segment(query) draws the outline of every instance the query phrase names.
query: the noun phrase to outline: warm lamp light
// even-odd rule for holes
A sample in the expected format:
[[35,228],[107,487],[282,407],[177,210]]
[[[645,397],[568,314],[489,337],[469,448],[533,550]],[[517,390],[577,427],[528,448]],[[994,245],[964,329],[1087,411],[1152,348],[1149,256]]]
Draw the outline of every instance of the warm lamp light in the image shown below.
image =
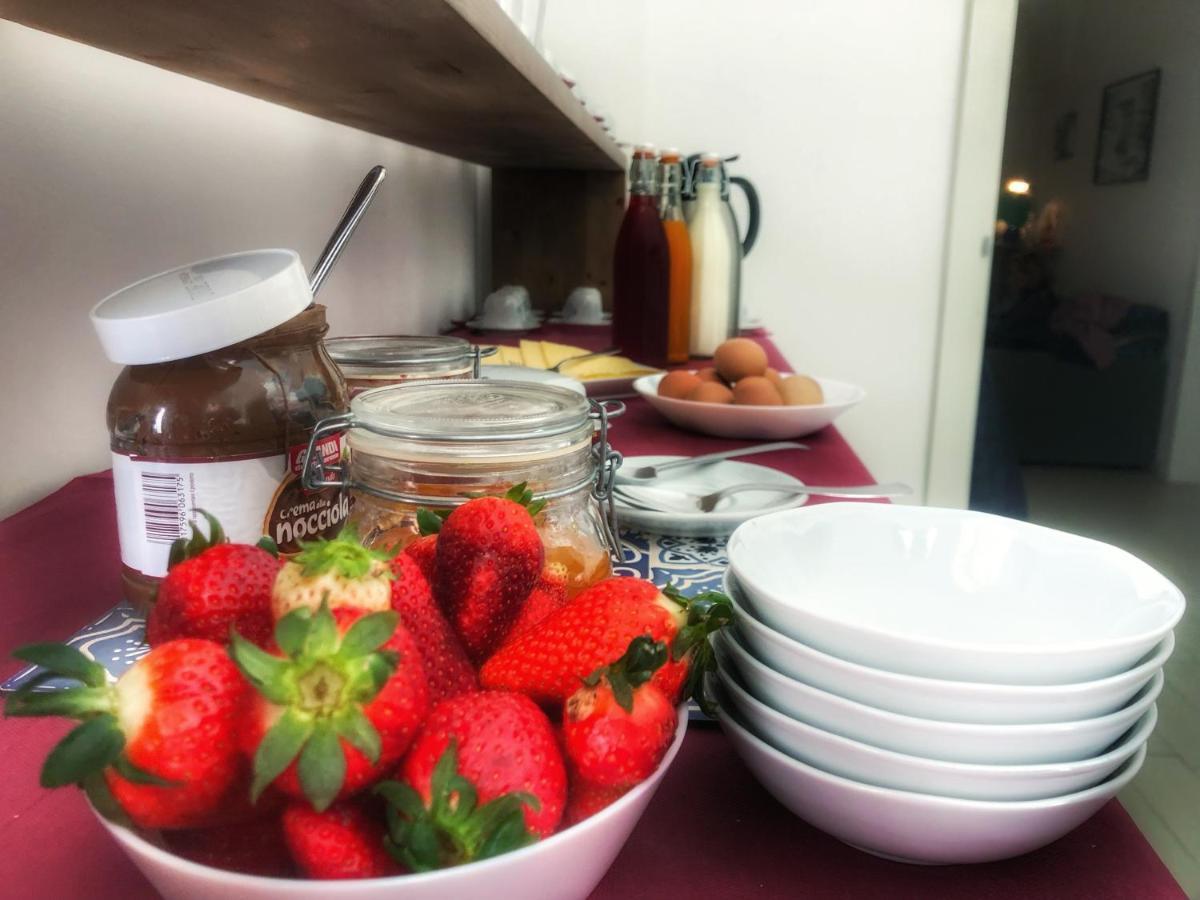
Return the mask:
[[1009,193],[1016,195],[1026,195],[1030,192],[1031,186],[1027,180],[1020,178],[1013,178],[1006,182],[1005,186],[1005,190]]

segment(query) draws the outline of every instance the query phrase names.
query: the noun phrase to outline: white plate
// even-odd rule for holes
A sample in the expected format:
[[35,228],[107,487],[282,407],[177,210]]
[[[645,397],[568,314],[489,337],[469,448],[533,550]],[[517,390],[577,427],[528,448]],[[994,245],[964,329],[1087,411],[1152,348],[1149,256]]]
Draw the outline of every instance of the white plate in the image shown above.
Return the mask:
[[804,436],[827,426],[847,410],[863,400],[865,396],[863,389],[851,384],[824,378],[817,378],[826,399],[826,403],[804,406],[751,406],[691,401],[658,396],[657,389],[663,374],[641,376],[633,382],[633,388],[670,422],[683,428],[716,436],[749,439],[784,439]]
[[552,371],[520,366],[491,366],[485,365],[480,368],[481,377],[496,380],[525,381],[565,388],[582,395],[586,394],[583,384],[577,380]]
[[741,683],[754,697],[779,712],[824,730],[877,747],[927,759],[993,765],[1024,765],[1078,761],[1100,754],[1145,714],[1163,689],[1163,676],[1160,671],[1127,707],[1106,716],[1073,722],[1020,725],[963,724],[908,716],[877,709],[780,675],[750,655],[732,633],[722,631],[712,641],[721,665],[733,665]]
[[499,897],[515,900],[554,900],[587,897],[603,877],[646,808],[682,744],[687,726],[687,710],[680,710],[675,740],[654,774],[609,806],[582,822],[530,846],[490,859],[432,872],[373,879],[326,881],[270,878],[225,871],[192,862],[169,853],[138,832],[99,819],[163,897],[172,900],[289,900],[308,898],[323,900],[488,900]]
[[726,571],[724,589],[735,606],[737,632],[752,655],[780,673],[813,686],[874,707],[911,716],[957,722],[987,724],[1027,724],[1074,721],[1106,715],[1123,707],[1164,666],[1176,644],[1171,632],[1135,668],[1101,680],[1061,685],[1006,685],[933,679],[894,673],[839,659],[782,635],[760,622],[731,573]]
[[769,793],[800,818],[846,843],[871,853],[902,861],[930,864],[980,863],[1010,858],[1038,849],[1062,837],[1093,815],[1135,777],[1145,760],[1145,746],[1110,779],[1084,791],[1052,799],[1011,802],[965,800],[871,786],[835,775],[790,758],[755,736],[729,714],[721,717],[721,726],[746,765]]
[[555,313],[550,315],[547,320],[550,324],[556,324],[572,326],[585,326],[592,327],[612,324],[612,313],[603,313],[599,318],[583,320],[577,319],[568,319],[564,318],[559,314]]
[[523,323],[493,323],[480,319],[473,319],[464,323],[465,327],[472,331],[481,332],[493,331],[498,332],[521,332],[530,331],[541,327],[543,320],[536,316],[532,316]]
[[[686,536],[714,536],[727,535],[743,522],[755,516],[801,505],[808,499],[804,495],[790,496],[757,491],[737,493],[721,501],[717,509],[710,513],[698,512],[694,501],[683,495],[702,495],[735,484],[751,482],[796,486],[804,484],[792,476],[768,467],[749,463],[727,460],[683,470],[641,483],[622,482],[618,471],[618,486],[619,491],[657,506],[671,506],[671,512],[646,511],[629,506],[618,493],[614,495],[621,524],[647,533]],[[678,456],[640,456],[625,458],[621,468],[627,471],[642,466],[657,465],[683,458]]]
[[934,678],[1007,684],[1063,684],[1104,678],[1128,670],[1165,637],[1182,616],[1185,604],[1181,592],[1158,572],[1126,552],[1100,542],[1008,518],[961,510],[860,503],[827,503],[756,518],[739,527],[729,541],[730,566],[761,620],[777,631],[834,656],[889,671]]
[[785,716],[750,695],[729,671],[720,671],[720,684],[739,718],[761,739],[789,756],[830,773],[867,784],[946,797],[980,800],[1017,801],[1051,798],[1086,789],[1105,780],[1145,744],[1157,721],[1157,709],[1153,705],[1118,742],[1101,755],[1075,762],[1033,765],[989,765],[938,761],[890,751],[844,737]]

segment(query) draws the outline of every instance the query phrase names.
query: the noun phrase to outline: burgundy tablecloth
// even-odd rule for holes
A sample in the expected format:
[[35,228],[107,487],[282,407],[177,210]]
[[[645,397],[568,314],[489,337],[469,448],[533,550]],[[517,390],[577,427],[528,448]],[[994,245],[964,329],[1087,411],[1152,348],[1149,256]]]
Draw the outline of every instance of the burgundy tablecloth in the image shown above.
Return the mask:
[[[1067,898],[1179,898],[1182,891],[1119,804],[1113,801],[1086,824],[1050,847],[1016,860],[983,866],[927,868],[883,861],[848,847],[797,820],[758,786],[718,730],[694,725],[657,796],[593,898],[758,897]],[[111,477],[104,473],[75,479],[63,489],[0,524],[0,679],[20,668],[7,655],[19,643],[64,638],[120,601]],[[36,776],[47,749],[68,727],[65,722],[7,719],[0,722],[0,897],[127,900],[154,897],[154,891],[94,820],[79,793],[72,789],[42,791]],[[812,481],[854,483],[869,474],[834,429],[809,439],[811,452],[760,458]],[[632,401],[630,412],[613,434],[618,448],[627,453],[700,452],[732,443],[683,434],[662,423],[639,401]],[[546,339],[572,340],[568,331]]]

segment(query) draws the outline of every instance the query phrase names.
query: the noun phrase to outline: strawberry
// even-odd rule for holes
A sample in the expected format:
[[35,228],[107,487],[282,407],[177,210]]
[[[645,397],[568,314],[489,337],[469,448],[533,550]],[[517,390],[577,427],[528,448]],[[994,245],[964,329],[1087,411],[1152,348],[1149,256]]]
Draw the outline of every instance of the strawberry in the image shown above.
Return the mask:
[[404,554],[410,557],[417,563],[426,579],[432,587],[435,582],[437,535],[441,528],[442,518],[428,510],[422,509],[417,512],[418,527],[420,535],[406,545],[403,550]]
[[453,743],[456,748],[456,772],[473,785],[483,805],[515,791],[527,792],[533,798],[524,811],[525,826],[536,836],[544,837],[552,834],[561,819],[566,793],[566,773],[555,732],[548,718],[534,703],[522,695],[498,692],[475,692],[447,700],[432,711],[401,769],[403,780],[420,796],[436,826],[444,827],[455,837],[455,822],[440,820],[441,809],[432,786],[435,770]]
[[604,787],[632,787],[652,775],[673,740],[677,722],[676,710],[670,701],[650,680],[668,657],[665,643],[641,635],[631,641],[625,654],[615,662],[594,672],[564,704],[562,729],[565,752],[574,775],[581,781]]
[[279,814],[216,827],[167,831],[162,834],[165,845],[172,853],[199,864],[230,871],[262,876],[283,878],[294,877],[295,868],[285,842]]
[[271,612],[271,590],[280,566],[279,559],[262,546],[229,543],[218,521],[209,513],[197,510],[208,521],[210,532],[207,538],[193,525],[191,539],[180,538],[171,548],[168,573],[158,588],[156,601],[147,618],[146,640],[153,647],[178,638],[200,638],[227,644],[231,628],[235,628],[247,639],[260,644],[269,640],[273,624]]
[[416,642],[426,676],[431,708],[445,699],[466,692],[478,690],[476,674],[460,642],[433,599],[432,591],[417,562],[403,553],[392,559],[391,606],[400,616],[401,622]]
[[353,526],[346,526],[334,539],[300,543],[302,550],[280,569],[273,585],[271,600],[274,618],[278,620],[294,610],[303,608],[315,612],[322,602],[328,602],[331,609],[348,608],[378,613],[390,609],[390,554],[363,547]]
[[427,688],[417,646],[394,612],[371,613],[345,608],[332,611],[323,603],[315,614],[302,607],[279,620],[274,636],[279,649],[269,653],[236,636],[229,651],[257,692],[248,704],[241,734],[242,749],[253,758],[252,797],[256,799],[270,783],[292,798],[307,798],[317,812],[371,784],[396,764],[405,753],[428,709]]
[[573,694],[588,675],[620,658],[633,638],[642,635],[667,643],[672,658],[654,675],[654,683],[675,703],[685,680],[693,696],[707,706],[700,689],[701,675],[714,665],[707,635],[731,621],[733,608],[725,595],[709,591],[688,600],[671,587],[661,590],[648,581],[626,577],[613,577],[592,586],[527,632],[502,646],[479,670],[480,684],[486,689],[522,692],[540,703],[560,704]]
[[[48,670],[8,700],[6,716],[63,715],[84,720],[50,752],[40,775],[44,788],[76,783],[86,788],[95,806],[111,818],[120,819],[122,811],[134,824],[147,828],[181,828],[198,826],[219,814],[245,765],[236,750],[236,727],[247,686],[221,644],[199,639],[181,639],[161,644],[135,663],[115,684],[109,687],[105,670],[78,650],[64,645],[36,644],[17,649],[15,656]],[[77,679],[82,685],[59,691],[37,692],[40,683],[54,675]]]
[[453,510],[446,518],[438,534],[435,579],[433,583],[435,594],[474,662],[482,662],[504,640],[520,612],[521,605],[535,584],[543,566],[544,549],[533,519],[545,503],[532,501],[532,494],[521,483],[502,497],[484,497],[472,499]]
[[568,799],[563,818],[564,827],[570,826],[591,817],[614,802],[629,791],[629,787],[601,786],[572,777],[570,784]]
[[373,817],[359,801],[336,803],[323,812],[314,811],[307,803],[293,802],[283,811],[282,824],[288,847],[297,867],[310,879],[333,879],[375,878],[398,874],[402,871],[384,847],[385,832],[383,816]]
[[567,603],[567,587],[568,575],[566,567],[561,563],[547,563],[544,567],[538,581],[522,605],[517,619],[505,639],[505,643],[530,630],[552,613]]

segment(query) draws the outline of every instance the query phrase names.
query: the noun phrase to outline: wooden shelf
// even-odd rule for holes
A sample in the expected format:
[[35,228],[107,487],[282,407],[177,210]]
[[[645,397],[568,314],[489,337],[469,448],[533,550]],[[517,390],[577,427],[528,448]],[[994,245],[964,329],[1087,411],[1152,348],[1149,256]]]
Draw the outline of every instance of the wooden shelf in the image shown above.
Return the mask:
[[625,159],[613,140],[595,122],[494,0],[101,0],[0,0],[0,17],[369,132],[489,167],[622,172]]

